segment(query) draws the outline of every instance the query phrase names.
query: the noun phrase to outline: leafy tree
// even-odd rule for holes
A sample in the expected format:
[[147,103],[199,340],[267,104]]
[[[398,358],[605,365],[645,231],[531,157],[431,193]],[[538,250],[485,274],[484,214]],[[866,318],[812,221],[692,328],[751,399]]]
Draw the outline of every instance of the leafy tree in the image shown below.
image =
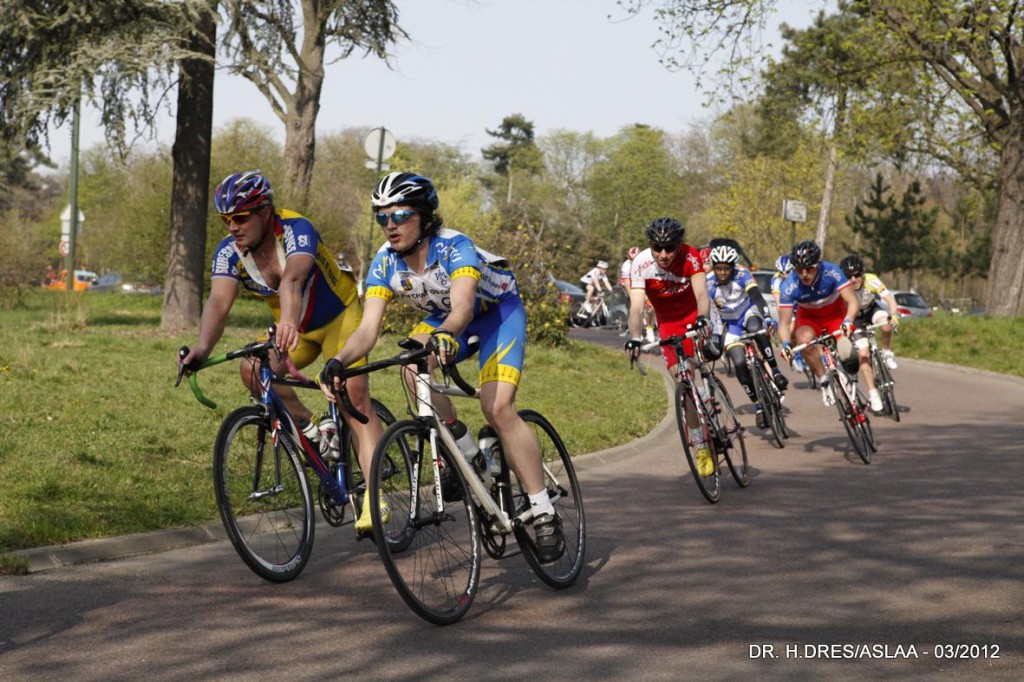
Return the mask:
[[[855,0],[849,4],[873,23],[872,30],[889,41],[892,56],[904,80],[913,79],[914,92],[930,94],[931,114],[914,130],[916,151],[949,163],[964,159],[963,153],[949,154],[949,150],[969,150],[994,160],[999,196],[992,239],[992,250],[985,305],[991,315],[1018,315],[1024,312],[1024,175],[1018,171],[1024,161],[1024,55],[1020,37],[1023,18],[1016,0],[990,0],[981,3],[958,0]],[[728,0],[710,4],[696,0],[661,0],[656,11],[666,37],[658,43],[664,49],[675,52],[683,42],[707,55],[732,50],[729,61],[733,65],[751,57],[749,38],[761,27],[776,5],[775,0]],[[649,0],[621,0],[620,4],[631,12],[639,12]]]
[[390,0],[238,0],[222,0],[226,29],[225,41],[227,54],[232,61],[231,70],[252,82],[268,101],[272,110],[285,126],[283,193],[298,211],[306,210],[313,175],[316,143],[315,127],[324,80],[324,69],[328,47],[337,50],[339,54],[335,61],[347,58],[358,50],[385,60],[390,45],[408,36],[398,24],[398,7]]
[[481,153],[484,159],[492,162],[496,173],[505,178],[505,204],[511,206],[513,202],[514,176],[525,178],[538,173],[542,170],[542,156],[534,140],[534,124],[522,115],[517,113],[505,117],[497,130],[485,130],[489,135],[501,141],[482,149]]
[[585,242],[585,251],[579,255],[588,260],[609,257],[609,253],[625,255],[626,250],[644,239],[644,229],[651,220],[663,215],[672,215],[686,224],[689,217],[680,215],[680,181],[663,131],[645,125],[637,124],[623,130],[608,142],[606,157],[595,163],[586,189],[591,199],[591,210]]
[[855,233],[864,239],[855,248],[877,272],[899,272],[907,274],[912,282],[918,270],[928,264],[929,254],[928,244],[935,229],[938,209],[934,207],[925,209],[926,199],[922,194],[920,182],[915,179],[910,183],[898,203],[893,195],[886,196],[890,191],[880,172],[871,187],[867,198],[855,208],[853,216],[847,218],[847,223]]

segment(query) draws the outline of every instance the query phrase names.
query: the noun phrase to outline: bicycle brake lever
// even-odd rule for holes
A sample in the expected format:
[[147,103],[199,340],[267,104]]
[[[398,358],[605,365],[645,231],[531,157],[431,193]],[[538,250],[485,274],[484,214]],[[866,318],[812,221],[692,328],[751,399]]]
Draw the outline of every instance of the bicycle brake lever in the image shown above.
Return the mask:
[[177,377],[174,384],[175,388],[179,386],[182,380],[186,368],[183,360],[189,354],[190,350],[187,346],[183,346],[178,350],[179,360],[179,364],[177,373]]

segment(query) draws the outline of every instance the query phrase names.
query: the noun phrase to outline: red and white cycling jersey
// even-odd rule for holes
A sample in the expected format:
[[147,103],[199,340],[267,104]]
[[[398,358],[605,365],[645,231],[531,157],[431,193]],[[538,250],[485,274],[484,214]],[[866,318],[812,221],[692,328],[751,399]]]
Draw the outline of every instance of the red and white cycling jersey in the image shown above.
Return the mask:
[[631,289],[644,289],[657,317],[659,326],[676,322],[692,322],[697,314],[697,304],[690,280],[693,275],[698,273],[703,274],[703,264],[697,249],[687,244],[681,244],[678,256],[667,269],[660,268],[650,249],[646,249],[634,258],[630,272]]

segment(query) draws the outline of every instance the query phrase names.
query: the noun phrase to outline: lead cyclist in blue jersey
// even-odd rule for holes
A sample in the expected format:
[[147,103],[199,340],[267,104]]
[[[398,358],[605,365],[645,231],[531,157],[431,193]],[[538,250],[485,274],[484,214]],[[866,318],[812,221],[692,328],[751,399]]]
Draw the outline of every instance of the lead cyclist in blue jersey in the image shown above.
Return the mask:
[[[308,218],[291,211],[275,208],[269,179],[257,169],[228,175],[215,189],[213,203],[228,232],[215,250],[212,263],[210,293],[201,316],[198,342],[181,361],[188,372],[208,358],[223,333],[229,312],[241,289],[267,302],[277,326],[276,343],[300,370],[321,355],[329,358],[340,350],[361,319],[362,312],[354,277],[340,270],[333,256]],[[365,426],[341,411],[355,435],[360,468],[367,474],[382,428],[371,404],[367,377],[361,375],[347,384],[354,406],[370,419]],[[314,414],[299,400],[293,388],[280,384],[275,389],[308,439],[320,438]],[[255,396],[259,394],[259,375],[250,359],[240,362],[241,379]],[[372,528],[367,507],[368,494],[355,529],[362,531]],[[288,373],[284,364],[272,356],[271,367],[279,376]],[[352,361],[364,365],[364,356]]]
[[[725,328],[724,347],[733,362],[737,378],[751,402],[755,405],[757,427],[765,430],[768,426],[766,415],[757,400],[752,376],[746,364],[744,347],[738,338],[744,334],[777,327],[761,291],[749,270],[737,267],[739,254],[737,249],[726,245],[720,245],[710,249],[709,258],[712,265],[713,276],[708,279],[708,294],[712,302],[718,309]],[[774,383],[781,390],[785,390],[789,382],[779,369],[769,337],[765,335],[756,336],[755,342],[771,368]]]
[[[479,336],[480,405],[487,422],[497,431],[506,457],[530,496],[538,556],[543,563],[553,562],[563,554],[565,546],[559,518],[552,505],[545,488],[540,449],[533,432],[516,412],[515,399],[523,363],[527,322],[515,277],[506,260],[480,249],[464,234],[444,227],[436,189],[429,179],[410,172],[394,172],[381,179],[372,194],[372,205],[387,240],[374,257],[366,279],[363,319],[343,349],[324,368],[325,392],[331,398],[331,386],[338,388],[340,370],[370,352],[379,336],[387,304],[394,298],[407,298],[427,316],[411,330],[410,337],[422,343],[433,340],[444,363],[465,358],[468,337]],[[452,423],[456,417],[454,407],[446,396],[436,394],[432,400],[443,418]]]

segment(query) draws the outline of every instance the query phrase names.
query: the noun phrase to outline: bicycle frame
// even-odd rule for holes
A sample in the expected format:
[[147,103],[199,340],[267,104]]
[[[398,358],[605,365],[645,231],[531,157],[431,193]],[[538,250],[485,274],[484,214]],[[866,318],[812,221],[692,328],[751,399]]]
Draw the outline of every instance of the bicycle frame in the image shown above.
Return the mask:
[[[272,442],[276,445],[279,441],[282,430],[290,434],[294,443],[299,443],[308,462],[335,505],[340,506],[350,502],[351,495],[345,484],[348,465],[347,457],[340,457],[337,470],[334,474],[321,457],[319,450],[302,432],[277,393],[273,388],[274,384],[319,390],[319,386],[307,378],[291,379],[277,376],[270,367],[269,354],[274,347],[272,329],[269,341],[250,344],[243,348],[208,359],[200,366],[200,370],[240,357],[255,358],[257,363],[259,396],[251,399],[265,409],[271,424]],[[197,382],[197,371],[189,374],[189,384],[198,401],[211,409],[217,407],[215,403],[204,396]],[[341,441],[345,443],[348,426],[340,417],[336,404],[330,402],[330,415],[335,424]],[[254,467],[257,472],[261,471],[264,463],[262,450]],[[275,480],[280,480],[280,463],[275,461]],[[285,439],[284,446],[291,451],[290,439]],[[296,457],[301,457],[300,453],[291,452]],[[294,373],[301,377],[299,371],[292,369]],[[254,491],[254,496],[261,494]]]
[[[487,515],[487,528],[503,535],[511,534],[517,525],[526,525],[533,517],[532,509],[528,508],[514,518],[510,518],[486,488],[474,469],[470,466],[446,423],[438,417],[431,398],[433,392],[459,397],[479,399],[479,390],[467,385],[454,387],[434,382],[427,366],[427,358],[423,356],[416,360],[416,378],[415,383],[416,417],[430,426],[430,445],[434,454],[433,463],[435,472],[434,484],[438,513],[442,513],[445,505],[441,492],[440,469],[442,465],[437,447],[437,438],[441,439],[448,451],[454,455],[452,462],[459,470],[479,509]],[[543,463],[546,474],[554,480],[553,472]],[[418,485],[412,485],[413,492],[418,491]],[[411,506],[415,508],[416,502],[415,498]],[[413,476],[419,476],[417,470]]]

